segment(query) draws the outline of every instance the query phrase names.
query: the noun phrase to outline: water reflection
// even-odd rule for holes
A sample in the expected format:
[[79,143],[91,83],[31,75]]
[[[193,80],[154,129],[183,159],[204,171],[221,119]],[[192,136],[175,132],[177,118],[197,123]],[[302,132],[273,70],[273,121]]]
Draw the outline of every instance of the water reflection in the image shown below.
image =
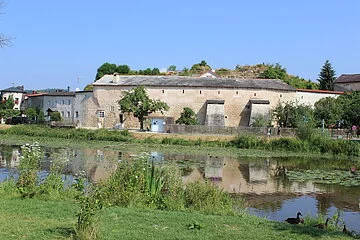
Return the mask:
[[[300,169],[332,168],[338,164],[340,168],[354,163],[336,160],[332,161],[319,159],[287,159],[271,158],[243,159],[221,156],[185,154],[166,154],[154,151],[149,151],[149,158],[157,163],[174,162],[179,166],[184,182],[199,181],[211,181],[226,191],[236,195],[240,195],[246,199],[252,213],[275,220],[281,221],[294,215],[297,211],[314,216],[318,214],[330,216],[338,210],[342,210],[348,229],[360,231],[359,227],[354,223],[360,221],[359,205],[360,187],[348,187],[336,185],[330,185],[316,184],[310,181],[304,182],[289,181],[284,175],[287,169],[302,168]],[[107,149],[62,149],[44,148],[44,158],[40,165],[44,171],[48,170],[52,161],[62,157],[67,162],[64,173],[69,174],[74,174],[84,171],[92,182],[97,182],[108,177],[116,169],[118,162],[127,159],[131,159],[137,154],[124,151],[115,151]],[[19,146],[12,146],[0,145],[0,182],[10,173],[9,169],[18,167],[21,150]]]

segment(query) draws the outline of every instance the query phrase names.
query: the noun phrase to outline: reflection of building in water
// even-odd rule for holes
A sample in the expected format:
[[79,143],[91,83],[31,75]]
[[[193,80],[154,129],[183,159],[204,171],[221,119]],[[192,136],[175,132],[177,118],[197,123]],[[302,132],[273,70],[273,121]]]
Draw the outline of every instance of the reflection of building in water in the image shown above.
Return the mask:
[[213,156],[209,155],[205,166],[205,178],[208,179],[209,179],[215,182],[221,181],[222,179],[223,160],[225,158],[221,157]]

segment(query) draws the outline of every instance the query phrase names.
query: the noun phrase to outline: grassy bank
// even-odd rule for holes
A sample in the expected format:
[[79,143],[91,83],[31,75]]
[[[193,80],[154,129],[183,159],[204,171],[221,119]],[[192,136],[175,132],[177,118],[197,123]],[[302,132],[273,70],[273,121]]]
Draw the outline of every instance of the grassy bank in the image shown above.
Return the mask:
[[[248,215],[236,216],[227,216],[205,215],[197,213],[188,213],[172,211],[146,210],[128,208],[114,207],[105,209],[101,213],[99,221],[100,239],[222,239],[307,239],[352,239],[339,231],[334,232],[321,230],[310,227],[288,225],[290,224],[269,221]],[[76,220],[74,213],[77,207],[74,203],[68,202],[48,201],[33,199],[4,198],[0,197],[0,223],[1,239],[73,239],[75,231],[74,227]],[[200,229],[195,228],[199,225]]]
[[354,141],[340,140],[333,140],[320,135],[314,135],[311,139],[302,140],[295,138],[267,138],[263,136],[247,135],[230,136],[186,135],[159,134],[147,133],[131,133],[127,131],[97,130],[73,129],[52,129],[47,127],[41,126],[17,125],[10,128],[0,129],[0,140],[8,144],[21,144],[36,141],[46,146],[63,147],[70,147],[108,148],[116,150],[125,150],[129,148],[136,149],[139,151],[156,150],[164,152],[170,151],[173,153],[180,152],[195,153],[193,152],[216,153],[216,155],[269,157],[288,156],[325,156],[329,157],[334,156],[344,156],[359,157],[360,153],[360,144]]

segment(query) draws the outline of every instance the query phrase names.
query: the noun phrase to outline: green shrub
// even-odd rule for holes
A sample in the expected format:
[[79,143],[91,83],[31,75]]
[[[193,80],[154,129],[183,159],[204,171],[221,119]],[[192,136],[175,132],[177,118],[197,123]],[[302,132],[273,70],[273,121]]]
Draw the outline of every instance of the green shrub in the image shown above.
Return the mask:
[[216,186],[208,182],[203,182],[197,181],[195,182],[187,183],[184,194],[185,207],[190,210],[202,212],[208,214],[235,214],[234,206],[234,202],[230,195],[222,190]]

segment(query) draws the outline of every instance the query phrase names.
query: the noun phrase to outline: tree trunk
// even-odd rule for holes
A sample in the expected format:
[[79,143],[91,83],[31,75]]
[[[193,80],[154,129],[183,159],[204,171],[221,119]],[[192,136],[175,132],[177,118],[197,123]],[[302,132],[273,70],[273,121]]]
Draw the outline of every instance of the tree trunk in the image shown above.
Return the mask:
[[140,130],[143,131],[144,131],[143,126],[144,128],[143,124],[144,126],[144,118],[140,117],[139,118],[140,126]]

